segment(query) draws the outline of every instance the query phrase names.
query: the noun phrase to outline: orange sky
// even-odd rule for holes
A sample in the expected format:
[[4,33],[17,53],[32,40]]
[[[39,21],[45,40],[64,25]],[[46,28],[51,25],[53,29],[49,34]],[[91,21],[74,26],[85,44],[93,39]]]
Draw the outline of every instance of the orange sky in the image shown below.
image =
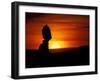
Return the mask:
[[40,44],[41,44],[43,39],[42,36],[42,31],[41,31],[44,25],[46,24],[50,27],[52,35],[52,39],[49,42],[49,47],[50,49],[57,48],[67,48],[84,46],[89,44],[89,16],[76,15],[58,14],[51,14],[35,13],[26,13],[26,49],[38,49]]

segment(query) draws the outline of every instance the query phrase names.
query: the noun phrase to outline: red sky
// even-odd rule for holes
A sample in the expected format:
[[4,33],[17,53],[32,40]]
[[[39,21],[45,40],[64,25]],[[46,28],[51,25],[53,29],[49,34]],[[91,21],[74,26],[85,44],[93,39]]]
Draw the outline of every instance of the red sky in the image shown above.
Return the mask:
[[84,46],[89,44],[89,16],[76,15],[66,14],[51,14],[35,13],[26,13],[26,39],[25,37],[26,43],[26,49],[38,49],[40,44],[41,44],[43,39],[42,36],[42,29],[45,24],[46,24],[50,27],[52,35],[52,39],[49,42],[49,48],[52,49],[57,47],[58,45],[58,48],[67,48]]

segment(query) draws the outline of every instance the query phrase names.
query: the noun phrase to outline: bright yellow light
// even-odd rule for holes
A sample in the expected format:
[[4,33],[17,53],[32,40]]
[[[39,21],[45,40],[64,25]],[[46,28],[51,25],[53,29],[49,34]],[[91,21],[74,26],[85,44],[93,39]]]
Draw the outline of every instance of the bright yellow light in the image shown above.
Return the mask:
[[49,44],[49,49],[56,49],[61,48],[65,48],[67,46],[63,43],[65,42],[59,41],[50,41]]
[[50,47],[51,48],[60,48],[60,44],[56,42],[55,43],[53,42]]

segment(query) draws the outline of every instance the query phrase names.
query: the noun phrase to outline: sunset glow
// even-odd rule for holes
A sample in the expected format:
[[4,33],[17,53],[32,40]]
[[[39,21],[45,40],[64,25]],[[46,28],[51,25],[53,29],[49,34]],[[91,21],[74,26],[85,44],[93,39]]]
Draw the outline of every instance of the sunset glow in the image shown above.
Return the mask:
[[52,39],[49,43],[49,49],[54,49],[63,48],[67,46],[65,45],[64,44],[64,43],[60,41],[52,41]]
[[89,45],[89,16],[83,15],[78,15],[62,14],[54,14],[38,13],[26,13],[26,24],[25,41],[26,49],[39,49],[39,47],[43,40],[44,40],[42,34],[42,29],[45,24],[47,24],[49,27],[51,31],[52,37],[52,38],[49,42],[49,49],[67,48],[73,48],[83,46]]
[[59,44],[60,43],[55,42],[53,43],[51,43],[49,49],[55,49],[63,47]]

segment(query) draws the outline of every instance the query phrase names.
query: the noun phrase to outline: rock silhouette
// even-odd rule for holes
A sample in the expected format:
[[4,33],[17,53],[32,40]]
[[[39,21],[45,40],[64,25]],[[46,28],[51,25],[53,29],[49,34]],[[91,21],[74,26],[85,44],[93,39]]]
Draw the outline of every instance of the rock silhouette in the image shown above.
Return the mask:
[[[25,64],[26,63],[25,67],[27,68],[42,67],[49,67],[64,66],[70,66],[85,65],[89,65],[89,46],[83,46],[76,48],[66,48],[60,49],[62,48],[58,49],[53,49],[49,50],[54,52],[49,52],[48,43],[50,39],[52,39],[51,31],[48,25],[45,25],[42,30],[43,41],[42,42],[40,45],[38,50],[33,50],[35,49],[31,50],[26,50],[26,60]],[[62,51],[59,51],[60,50]]]
[[39,50],[41,54],[41,55],[45,55],[45,56],[49,53],[49,49],[48,44],[50,39],[52,38],[50,29],[48,25],[45,25],[42,30],[42,34],[43,38],[42,44],[40,44],[39,49]]

